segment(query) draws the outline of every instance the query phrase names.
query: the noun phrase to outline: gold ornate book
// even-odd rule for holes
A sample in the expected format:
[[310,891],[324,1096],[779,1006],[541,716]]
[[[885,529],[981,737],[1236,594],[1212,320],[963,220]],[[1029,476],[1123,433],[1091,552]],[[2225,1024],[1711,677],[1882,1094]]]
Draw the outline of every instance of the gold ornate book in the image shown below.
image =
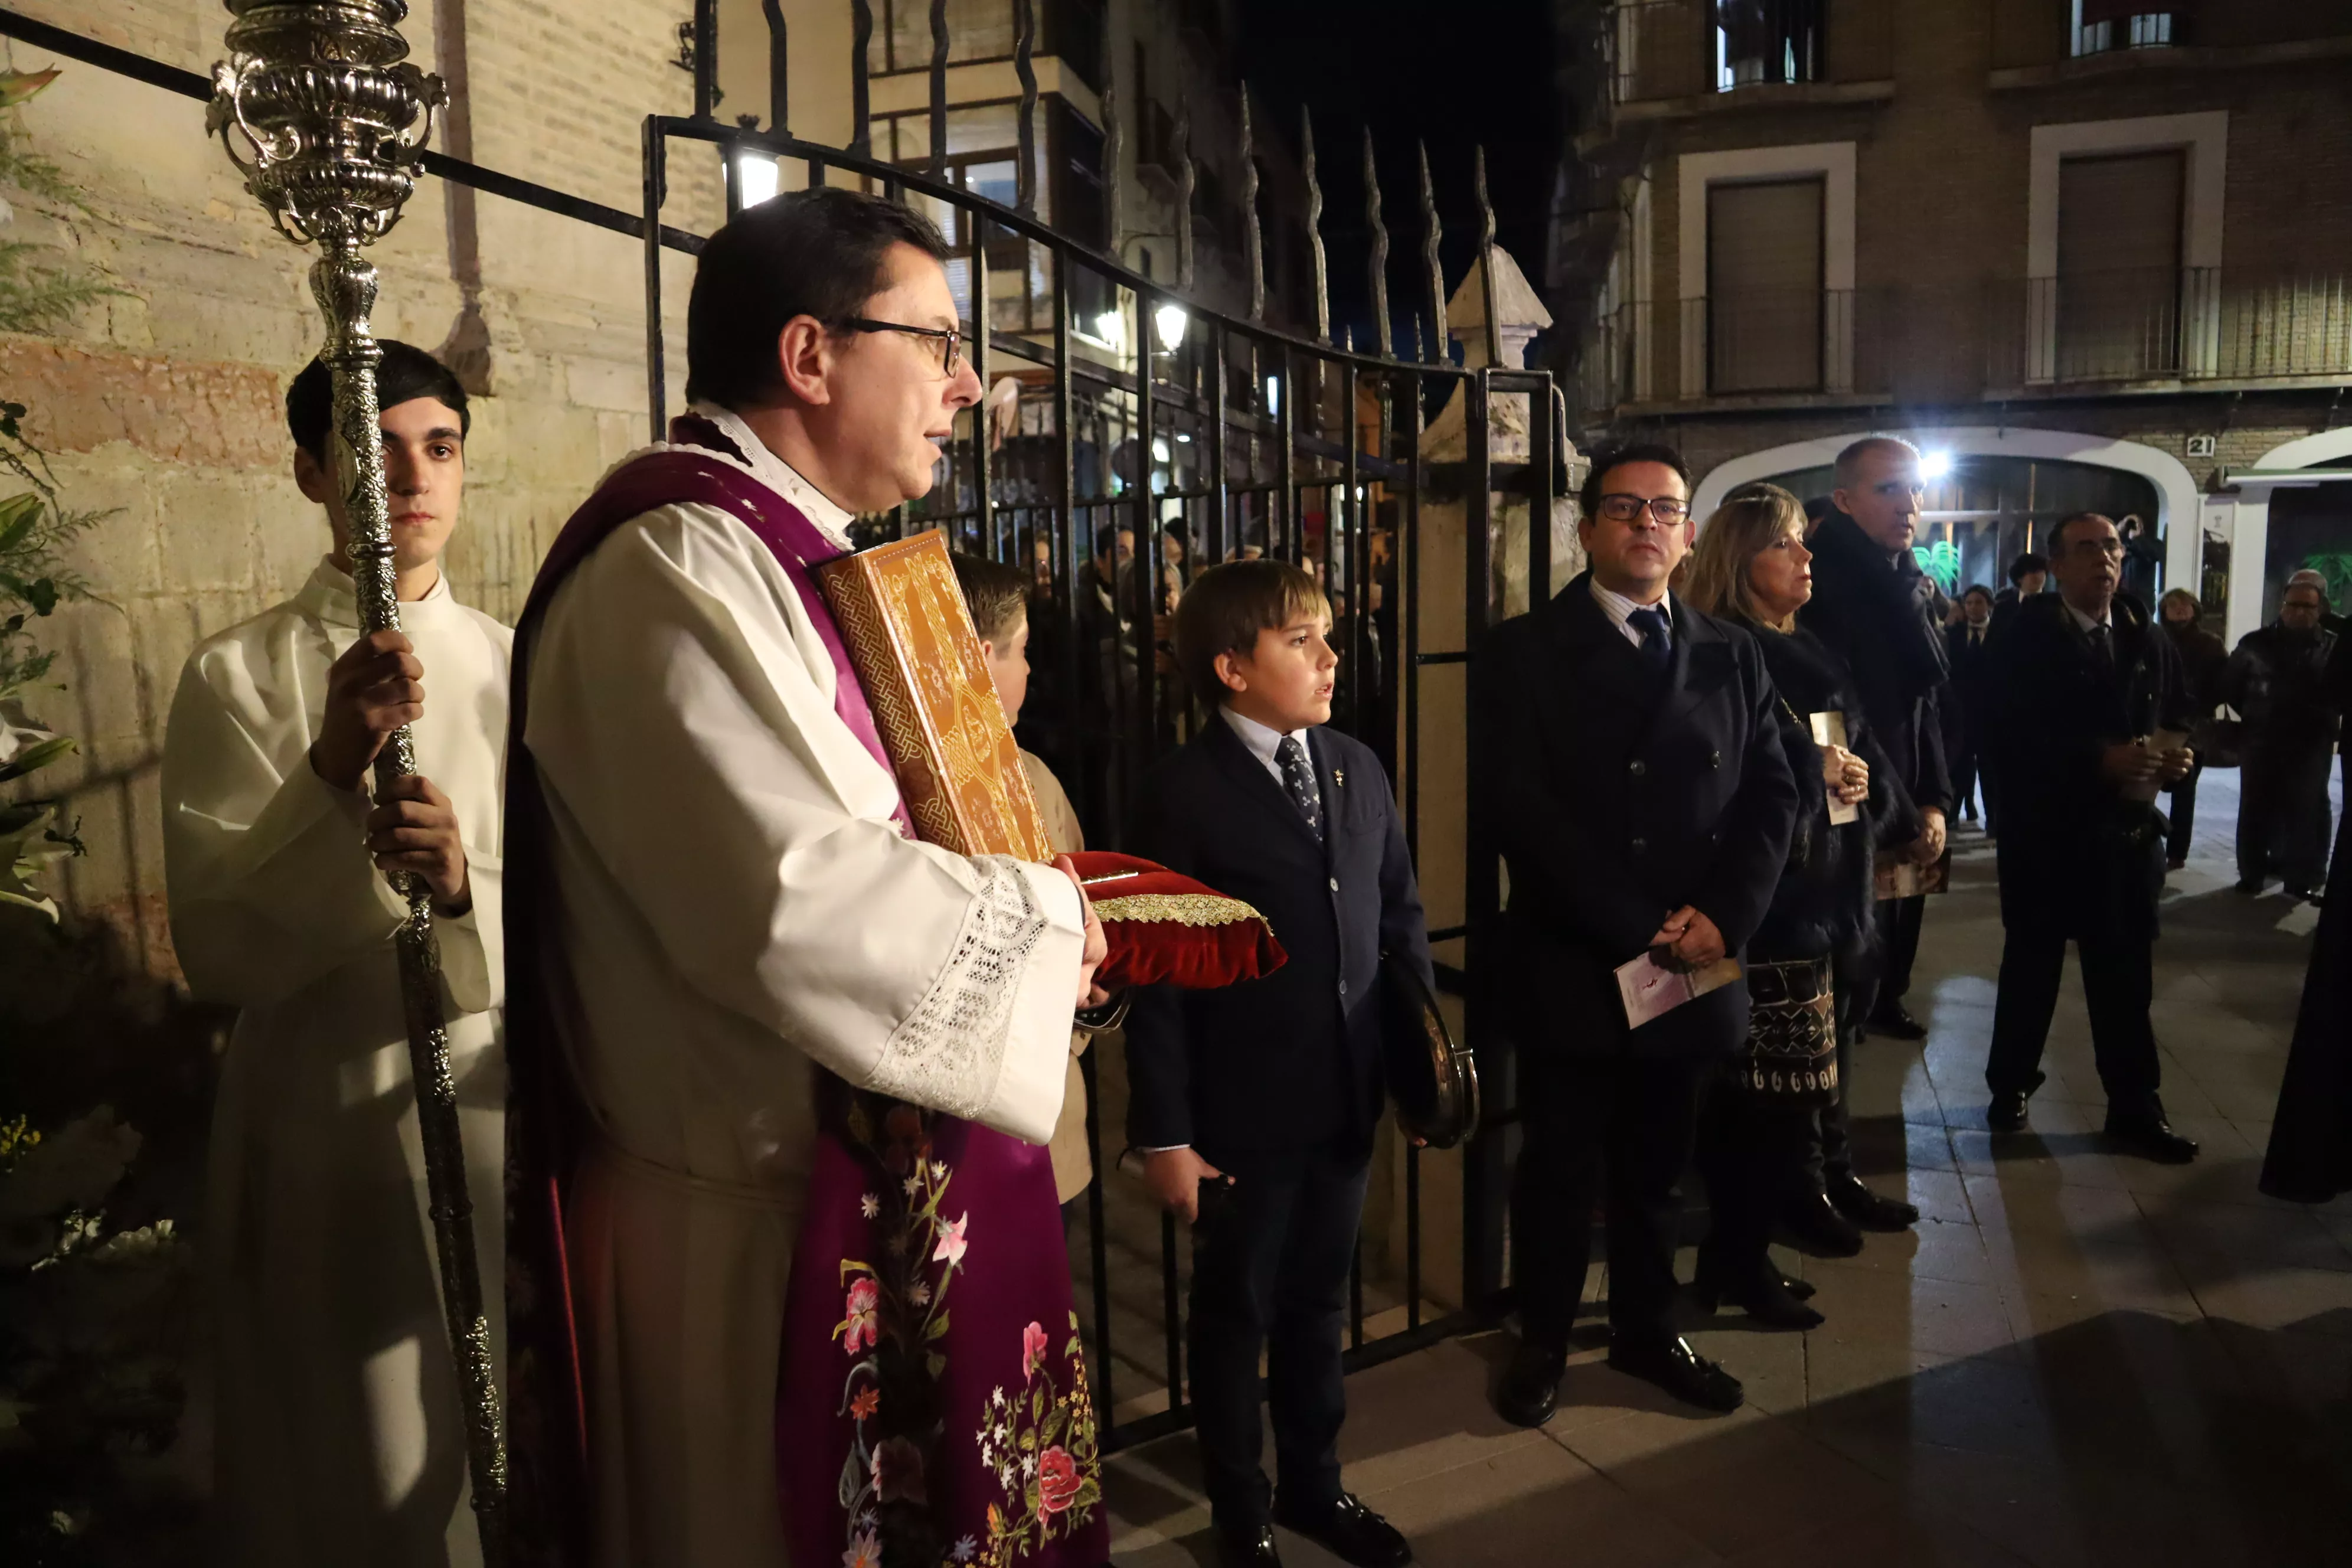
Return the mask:
[[1040,863],[1054,858],[1051,844],[957,582],[943,534],[933,531],[835,560],[816,569],[918,832],[923,839],[964,854],[1007,854]]

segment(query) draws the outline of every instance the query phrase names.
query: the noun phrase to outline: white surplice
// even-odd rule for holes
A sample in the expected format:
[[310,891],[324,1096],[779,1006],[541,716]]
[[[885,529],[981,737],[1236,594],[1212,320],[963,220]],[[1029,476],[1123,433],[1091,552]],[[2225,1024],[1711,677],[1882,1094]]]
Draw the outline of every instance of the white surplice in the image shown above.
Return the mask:
[[[351,577],[324,561],[296,598],[205,641],[188,660],[171,712],[161,778],[173,944],[194,993],[241,1008],[222,1068],[211,1148],[206,1266],[216,1363],[216,1515],[225,1563],[304,1568],[329,1562],[421,1567],[480,1560],[467,1491],[460,1405],[444,1325],[393,940],[406,910],[367,854],[362,826],[371,795],[328,786],[309,765],[331,661],[362,635]],[[436,924],[476,1234],[495,1335],[501,1328],[503,1100],[500,829],[510,632],[452,597],[445,578],[424,599],[401,605],[404,629],[424,668],[425,714],[415,729],[418,769],[454,803],[468,861],[471,910]]]
[[[566,1054],[599,1129],[565,1224],[588,1404],[596,1563],[614,1568],[778,1568],[784,1553],[777,1511],[773,1411],[784,1289],[814,1148],[814,1068],[1044,1143],[1061,1104],[1084,929],[1076,890],[1052,868],[956,854],[902,837],[892,822],[897,784],[835,714],[836,671],[786,572],[747,527],[719,508],[677,504],[625,522],[572,571],[550,602],[531,651],[525,733],[548,803],[562,962]],[[750,470],[842,544],[848,519],[723,409],[699,406],[748,455]]]

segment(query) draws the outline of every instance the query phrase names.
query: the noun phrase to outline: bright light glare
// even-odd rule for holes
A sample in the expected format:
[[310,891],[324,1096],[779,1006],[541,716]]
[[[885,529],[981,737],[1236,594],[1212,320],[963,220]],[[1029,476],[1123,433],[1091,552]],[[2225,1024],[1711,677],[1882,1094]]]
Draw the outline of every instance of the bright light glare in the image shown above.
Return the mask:
[[1152,443],[1152,455],[1155,460],[1163,463],[1170,461],[1171,452],[1168,444],[1164,439],[1155,437]]
[[1179,432],[1175,438],[1180,444],[1190,444],[1193,438],[1190,434]]
[[1116,310],[1102,312],[1096,320],[1096,336],[1098,341],[1115,346],[1123,344],[1123,315]]
[[1952,467],[1952,457],[1948,451],[1937,450],[1924,453],[1920,458],[1919,470],[1923,479],[1935,480],[1943,479],[1950,473]]
[[1169,301],[1159,306],[1154,312],[1154,324],[1156,335],[1162,350],[1172,353],[1181,344],[1189,323],[1188,312],[1180,305]]
[[747,152],[739,155],[736,165],[740,205],[745,207],[756,205],[775,196],[781,188],[779,166],[773,158],[758,153]]
[[1280,384],[1278,376],[1268,375],[1265,381],[1265,404],[1269,415],[1279,415]]

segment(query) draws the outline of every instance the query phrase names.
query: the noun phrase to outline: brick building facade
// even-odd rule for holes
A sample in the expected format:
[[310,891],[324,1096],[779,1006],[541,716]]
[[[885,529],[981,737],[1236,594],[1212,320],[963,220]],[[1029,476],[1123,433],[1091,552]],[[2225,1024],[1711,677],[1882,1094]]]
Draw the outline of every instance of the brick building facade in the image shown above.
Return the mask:
[[1639,0],[1561,7],[1584,120],[1564,170],[1549,274],[1561,321],[1580,322],[1572,348],[1588,441],[1638,432],[1676,441],[1692,458],[1705,504],[1741,479],[1783,477],[1814,487],[1839,445],[1871,429],[1902,430],[1950,467],[1928,498],[1929,542],[1948,543],[1954,581],[1985,580],[2065,508],[2138,514],[2155,535],[2147,585],[2196,587],[2237,636],[2269,615],[2284,575],[2313,556],[2352,559],[2352,484],[2319,478],[2352,462],[2352,5],[2332,0],[2159,5],[2158,0],[1925,0],[1897,8],[1865,0]]

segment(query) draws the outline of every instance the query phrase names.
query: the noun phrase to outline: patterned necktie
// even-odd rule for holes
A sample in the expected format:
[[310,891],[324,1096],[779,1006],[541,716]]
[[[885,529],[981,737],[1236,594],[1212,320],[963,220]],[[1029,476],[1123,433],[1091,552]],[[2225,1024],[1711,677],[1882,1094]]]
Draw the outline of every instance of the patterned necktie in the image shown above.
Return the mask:
[[2115,665],[2114,649],[2109,626],[2101,624],[2087,629],[2095,661],[2103,670],[2112,670]]
[[1286,792],[1320,841],[1323,832],[1318,795],[1304,745],[1297,736],[1285,736],[1277,748],[1277,758]]
[[1668,617],[1664,610],[1654,605],[1633,610],[1627,617],[1627,623],[1642,634],[1643,640],[1638,652],[1654,673],[1662,677],[1667,670],[1671,660]]

